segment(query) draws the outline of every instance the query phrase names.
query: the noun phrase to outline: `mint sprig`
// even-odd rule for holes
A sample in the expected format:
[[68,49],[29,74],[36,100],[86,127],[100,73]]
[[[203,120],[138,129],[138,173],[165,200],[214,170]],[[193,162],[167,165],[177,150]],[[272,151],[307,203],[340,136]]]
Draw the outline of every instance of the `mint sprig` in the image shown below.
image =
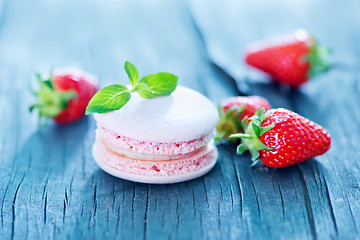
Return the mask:
[[104,88],[98,91],[89,102],[86,111],[86,115],[93,113],[104,113],[112,111],[121,109],[130,99],[133,92],[139,93],[141,97],[146,98],[154,98],[154,97],[170,95],[175,89],[177,85],[177,76],[166,72],[162,72],[148,75],[144,77],[139,80],[139,74],[135,66],[129,62],[125,62],[124,67],[129,79],[132,89],[130,89],[123,85],[117,84],[111,85]]

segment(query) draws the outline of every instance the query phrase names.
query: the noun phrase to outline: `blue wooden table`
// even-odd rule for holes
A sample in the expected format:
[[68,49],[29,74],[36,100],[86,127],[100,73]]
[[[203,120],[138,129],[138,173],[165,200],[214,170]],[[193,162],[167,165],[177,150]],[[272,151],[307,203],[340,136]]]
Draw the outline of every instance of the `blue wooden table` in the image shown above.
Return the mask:
[[[360,150],[358,146],[360,141],[360,4],[358,0],[338,1],[247,1],[165,0],[151,1],[80,0],[76,1],[0,0],[0,239],[360,239]],[[134,183],[112,177],[98,168],[91,155],[91,147],[94,140],[95,122],[91,116],[71,125],[59,126],[52,124],[39,129],[37,116],[28,113],[28,107],[34,100],[28,88],[35,84],[34,72],[47,72],[56,67],[78,67],[96,75],[103,86],[115,83],[127,83],[123,65],[126,60],[135,64],[142,75],[160,71],[167,71],[178,75],[180,84],[202,92],[217,104],[227,97],[235,95],[261,95],[269,99],[273,106],[289,108],[319,123],[329,130],[333,138],[331,150],[327,153],[301,164],[283,169],[272,169],[262,166],[251,169],[249,155],[235,156],[235,145],[218,143],[219,153],[218,163],[208,175],[192,181],[169,185],[151,185]],[[320,40],[333,48],[335,53],[336,67],[328,73],[315,79],[297,91],[271,84],[261,75],[245,66],[242,60],[242,50],[251,41],[294,30],[299,27],[305,27],[317,35]]]

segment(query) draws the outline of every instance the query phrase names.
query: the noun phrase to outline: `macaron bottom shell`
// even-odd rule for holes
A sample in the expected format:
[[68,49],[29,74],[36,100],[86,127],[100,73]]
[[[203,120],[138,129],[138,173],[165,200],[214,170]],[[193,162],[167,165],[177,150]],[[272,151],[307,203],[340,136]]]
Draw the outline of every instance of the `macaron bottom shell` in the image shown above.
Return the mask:
[[183,158],[178,159],[162,160],[158,161],[154,160],[140,160],[129,158],[114,152],[107,148],[98,138],[93,145],[93,155],[96,162],[103,170],[113,176],[132,181],[144,183],[165,184],[181,182],[191,180],[199,177],[209,172],[215,165],[218,157],[218,153],[217,149],[212,141],[205,146],[199,151],[194,152],[194,154],[188,154]]

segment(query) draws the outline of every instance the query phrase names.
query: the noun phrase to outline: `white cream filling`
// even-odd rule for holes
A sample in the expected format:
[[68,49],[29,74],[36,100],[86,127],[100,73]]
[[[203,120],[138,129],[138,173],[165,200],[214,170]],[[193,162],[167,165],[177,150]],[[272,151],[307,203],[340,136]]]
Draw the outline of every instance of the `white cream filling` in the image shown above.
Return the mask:
[[202,155],[208,151],[210,147],[213,147],[214,143],[212,139],[209,143],[202,147],[192,152],[185,154],[166,155],[146,154],[134,152],[109,146],[103,143],[100,138],[97,137],[96,141],[97,141],[110,151],[116,154],[121,155],[127,158],[130,158],[136,160],[141,160],[162,161],[170,160],[183,159],[181,160],[186,159],[190,157],[193,158],[199,155],[199,156]]

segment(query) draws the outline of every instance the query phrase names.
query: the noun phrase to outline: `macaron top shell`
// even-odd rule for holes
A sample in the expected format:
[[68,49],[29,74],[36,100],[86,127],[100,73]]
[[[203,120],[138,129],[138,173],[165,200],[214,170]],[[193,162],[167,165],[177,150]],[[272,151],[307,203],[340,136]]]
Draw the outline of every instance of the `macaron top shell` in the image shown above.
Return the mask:
[[137,94],[132,94],[131,98],[127,104],[119,110],[103,114],[93,114],[99,127],[105,128],[119,135],[134,139],[148,142],[167,143],[173,143],[190,141],[206,135],[213,131],[218,121],[218,111],[212,102],[207,98],[201,94],[185,87],[178,86],[171,95],[149,99],[142,98]]

